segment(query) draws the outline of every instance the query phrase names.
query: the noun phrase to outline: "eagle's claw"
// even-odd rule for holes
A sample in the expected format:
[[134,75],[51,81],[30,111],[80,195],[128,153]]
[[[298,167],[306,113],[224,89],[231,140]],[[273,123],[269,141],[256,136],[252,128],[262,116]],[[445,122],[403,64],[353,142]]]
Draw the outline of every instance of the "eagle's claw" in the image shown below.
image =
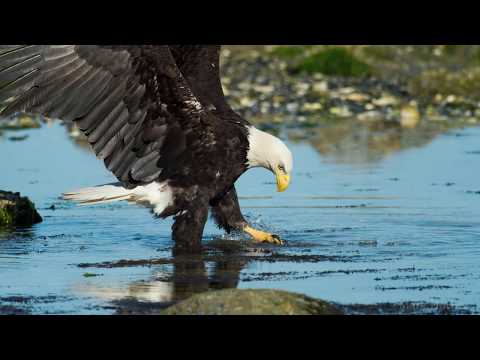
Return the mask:
[[277,235],[254,229],[248,226],[243,230],[251,236],[255,242],[264,243],[268,243],[276,245],[284,245],[285,241],[281,240],[279,236]]
[[272,241],[272,243],[279,245],[285,245],[286,242],[279,237],[278,235],[274,234],[271,235]]

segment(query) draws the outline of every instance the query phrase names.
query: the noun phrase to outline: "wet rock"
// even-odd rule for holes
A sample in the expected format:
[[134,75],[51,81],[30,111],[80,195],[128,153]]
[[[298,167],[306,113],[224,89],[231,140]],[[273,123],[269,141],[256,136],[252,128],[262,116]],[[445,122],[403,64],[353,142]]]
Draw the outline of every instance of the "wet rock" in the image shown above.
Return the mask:
[[34,204],[26,197],[21,197],[19,193],[8,192],[0,190],[0,226],[29,226],[40,222],[43,220],[35,208]]
[[195,295],[188,299],[168,308],[160,313],[164,315],[341,315],[343,312],[336,307],[324,301],[318,300],[302,295],[284,291],[272,290],[249,290],[229,289],[220,291],[208,292]]

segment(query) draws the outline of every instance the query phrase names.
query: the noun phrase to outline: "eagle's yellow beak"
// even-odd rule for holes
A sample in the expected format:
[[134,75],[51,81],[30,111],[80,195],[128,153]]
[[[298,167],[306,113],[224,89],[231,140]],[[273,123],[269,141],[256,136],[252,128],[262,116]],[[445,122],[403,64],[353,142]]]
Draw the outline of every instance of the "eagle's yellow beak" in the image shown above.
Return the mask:
[[282,192],[286,190],[288,187],[290,183],[290,177],[289,175],[282,172],[282,171],[278,169],[275,171],[277,186],[277,190],[278,192]]

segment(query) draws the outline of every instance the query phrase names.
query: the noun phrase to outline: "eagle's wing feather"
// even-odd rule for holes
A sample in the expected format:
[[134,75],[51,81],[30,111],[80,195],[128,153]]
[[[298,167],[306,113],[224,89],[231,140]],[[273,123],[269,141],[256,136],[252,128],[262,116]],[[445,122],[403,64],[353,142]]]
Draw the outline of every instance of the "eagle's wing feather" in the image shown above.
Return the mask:
[[[7,116],[18,112],[39,113],[47,117],[75,121],[87,137],[96,155],[104,161],[107,168],[122,182],[129,187],[154,181],[164,170],[173,175],[182,163],[174,161],[187,151],[194,152],[213,143],[208,129],[210,116],[196,99],[176,65],[168,46],[107,46],[85,45],[32,45],[24,46],[0,45],[0,104],[7,103],[0,115]],[[188,133],[196,128],[195,141],[190,144]]]
[[220,56],[221,46],[217,45],[175,45],[170,47],[172,53],[179,68],[191,87],[195,95],[207,109],[214,108],[213,112],[223,119],[246,125],[250,125],[247,120],[240,116],[232,110],[225,97],[222,86],[220,74]]

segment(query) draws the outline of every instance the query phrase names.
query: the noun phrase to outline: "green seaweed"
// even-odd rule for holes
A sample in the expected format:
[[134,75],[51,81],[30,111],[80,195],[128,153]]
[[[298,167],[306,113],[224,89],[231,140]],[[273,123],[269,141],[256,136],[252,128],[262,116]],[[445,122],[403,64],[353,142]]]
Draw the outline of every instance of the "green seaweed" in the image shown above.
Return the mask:
[[0,207],[0,226],[11,226],[13,223],[13,213],[6,208],[7,207],[3,208]]
[[84,273],[83,276],[83,277],[88,278],[102,276],[102,274],[90,273],[86,272],[88,273]]

